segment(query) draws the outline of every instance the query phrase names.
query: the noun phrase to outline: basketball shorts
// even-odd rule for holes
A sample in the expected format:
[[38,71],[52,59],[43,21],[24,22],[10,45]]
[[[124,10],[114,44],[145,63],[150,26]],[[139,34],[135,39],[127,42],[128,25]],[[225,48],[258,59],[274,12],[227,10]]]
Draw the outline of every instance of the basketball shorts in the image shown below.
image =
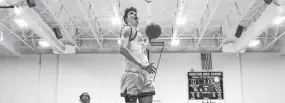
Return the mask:
[[155,90],[153,85],[153,81],[152,80],[147,78],[146,75],[147,74],[137,72],[125,71],[122,76],[121,79],[121,96],[124,97],[139,97],[150,96],[155,95]]

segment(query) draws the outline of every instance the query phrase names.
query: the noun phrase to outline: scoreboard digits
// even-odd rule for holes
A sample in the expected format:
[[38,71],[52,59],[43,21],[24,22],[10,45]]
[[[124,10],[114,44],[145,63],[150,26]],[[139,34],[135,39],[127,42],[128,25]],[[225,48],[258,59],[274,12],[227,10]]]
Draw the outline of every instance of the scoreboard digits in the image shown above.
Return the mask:
[[222,72],[188,72],[188,76],[189,94],[189,99],[223,99],[223,87],[222,82],[223,84],[223,77]]

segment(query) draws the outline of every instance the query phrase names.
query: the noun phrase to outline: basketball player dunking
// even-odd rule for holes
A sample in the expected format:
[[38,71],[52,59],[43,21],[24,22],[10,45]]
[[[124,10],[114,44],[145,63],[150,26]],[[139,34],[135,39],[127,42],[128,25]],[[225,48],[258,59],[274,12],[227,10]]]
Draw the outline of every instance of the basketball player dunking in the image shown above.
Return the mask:
[[122,28],[121,33],[120,53],[124,56],[124,65],[125,69],[121,79],[121,96],[125,98],[125,102],[128,103],[136,103],[137,99],[139,100],[139,103],[152,103],[152,99],[155,94],[155,92],[153,84],[153,74],[157,71],[155,70],[157,69],[152,66],[153,63],[149,63],[146,50],[147,50],[147,42],[145,42],[142,35],[137,29],[138,23],[139,25],[137,14],[137,10],[133,7],[132,7],[125,9],[123,18],[126,25]]

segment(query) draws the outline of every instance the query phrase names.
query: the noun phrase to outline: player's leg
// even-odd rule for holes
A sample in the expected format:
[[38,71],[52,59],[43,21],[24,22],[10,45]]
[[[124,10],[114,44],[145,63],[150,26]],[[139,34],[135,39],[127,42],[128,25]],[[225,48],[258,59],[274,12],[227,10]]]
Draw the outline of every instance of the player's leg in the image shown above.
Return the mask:
[[143,83],[141,78],[140,75],[141,74],[129,72],[125,72],[122,76],[121,83],[121,96],[125,98],[125,102],[128,103],[136,103],[137,99],[139,93],[141,92]]
[[152,94],[151,96],[145,96],[137,98],[139,99],[139,103],[152,103],[153,99],[153,98]]
[[152,76],[152,75],[145,74],[144,76],[143,74],[144,79],[143,77],[144,83],[142,89],[142,91],[138,98],[139,99],[139,103],[152,103],[153,99],[153,95],[155,95],[155,90],[153,85]]

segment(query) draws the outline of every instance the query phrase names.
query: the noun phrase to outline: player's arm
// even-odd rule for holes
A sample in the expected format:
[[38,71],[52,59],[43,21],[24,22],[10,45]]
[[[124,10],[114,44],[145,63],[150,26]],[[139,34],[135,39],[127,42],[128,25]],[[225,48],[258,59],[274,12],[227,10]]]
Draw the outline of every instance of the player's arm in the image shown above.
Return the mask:
[[120,53],[127,59],[137,65],[141,67],[142,65],[138,60],[138,59],[134,57],[127,47],[129,43],[129,39],[130,35],[132,35],[131,31],[131,27],[129,26],[125,26],[127,27],[124,27],[121,34],[122,34],[121,38],[120,39]]

